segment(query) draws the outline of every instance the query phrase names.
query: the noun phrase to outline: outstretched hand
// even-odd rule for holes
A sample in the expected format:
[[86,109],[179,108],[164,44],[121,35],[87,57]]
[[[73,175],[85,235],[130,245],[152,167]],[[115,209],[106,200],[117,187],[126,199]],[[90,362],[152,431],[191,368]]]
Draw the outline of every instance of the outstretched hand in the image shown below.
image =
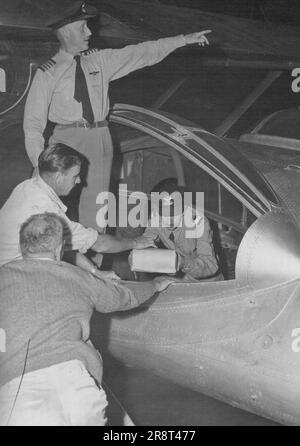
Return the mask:
[[101,271],[97,269],[96,269],[94,273],[92,274],[96,277],[103,280],[112,280],[117,281],[115,280],[120,280],[120,277],[113,271]]
[[154,282],[157,291],[160,292],[161,292],[167,289],[169,285],[175,282],[175,280],[167,276],[159,276],[153,279],[153,284]]
[[135,242],[134,249],[145,249],[150,247],[152,248],[156,248],[156,246],[153,240],[144,236],[145,235],[138,236],[140,237],[135,238]]
[[205,31],[197,32],[185,35],[185,40],[187,45],[190,44],[194,44],[196,43],[201,46],[209,45],[209,41],[205,34],[207,34],[211,32],[211,30],[203,30]]

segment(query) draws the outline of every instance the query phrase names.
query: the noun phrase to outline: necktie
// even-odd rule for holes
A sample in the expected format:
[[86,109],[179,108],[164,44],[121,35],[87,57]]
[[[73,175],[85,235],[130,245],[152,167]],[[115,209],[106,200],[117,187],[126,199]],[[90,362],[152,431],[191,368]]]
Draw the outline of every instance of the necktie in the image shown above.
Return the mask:
[[87,120],[91,125],[94,121],[94,115],[91,104],[88,89],[86,80],[80,61],[80,56],[78,55],[74,57],[76,64],[75,80],[74,99],[82,104],[83,118]]
[[169,238],[174,244],[175,239],[174,234],[172,231],[169,236]]

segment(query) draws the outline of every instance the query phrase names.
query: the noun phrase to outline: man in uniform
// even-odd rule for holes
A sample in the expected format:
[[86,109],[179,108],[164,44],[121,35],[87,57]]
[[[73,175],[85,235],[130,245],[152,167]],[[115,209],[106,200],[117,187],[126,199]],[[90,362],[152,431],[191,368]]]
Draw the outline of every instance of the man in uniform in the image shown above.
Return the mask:
[[205,35],[208,31],[170,37],[128,46],[121,49],[88,49],[91,32],[87,25],[88,18],[98,15],[98,10],[92,6],[82,2],[75,2],[72,6],[60,13],[58,17],[49,24],[61,44],[57,54],[37,70],[27,98],[24,117],[24,124],[26,151],[34,167],[36,167],[39,154],[44,148],[43,133],[48,119],[56,124],[50,143],[63,143],[74,148],[86,156],[89,162],[87,185],[82,191],[79,209],[79,220],[83,225],[97,229],[96,218],[96,197],[100,192],[108,191],[113,153],[112,142],[106,119],[109,111],[108,89],[110,81],[120,78],[135,70],[158,63],[177,48],[196,43],[203,46],[209,43]]

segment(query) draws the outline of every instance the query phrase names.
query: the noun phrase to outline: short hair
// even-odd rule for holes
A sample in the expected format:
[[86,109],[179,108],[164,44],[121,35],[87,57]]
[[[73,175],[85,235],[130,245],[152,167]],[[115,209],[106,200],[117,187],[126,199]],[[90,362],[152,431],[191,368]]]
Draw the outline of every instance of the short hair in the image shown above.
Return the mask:
[[180,186],[178,185],[178,181],[176,178],[170,177],[172,178],[167,178],[161,181],[157,184],[155,186],[152,190],[152,192],[156,192],[160,193],[165,192],[169,194],[171,194],[174,192],[178,192],[183,195],[183,193],[187,191],[187,190],[184,186]]
[[[151,193],[157,193],[162,194],[163,192],[169,194],[167,195],[171,195],[174,193],[181,194],[177,197],[181,197],[181,205],[177,208],[175,205],[174,200],[167,202],[169,208],[170,216],[172,216],[183,212],[183,204],[184,192],[188,192],[186,188],[178,185],[178,182],[176,178],[168,178],[161,181],[153,188]],[[158,203],[158,212],[161,217],[163,214],[163,199],[160,199]]]
[[19,242],[22,256],[25,257],[31,254],[44,253],[54,253],[59,246],[63,244],[64,224],[61,218],[57,214],[51,213],[45,213],[41,214],[35,214],[22,224],[19,233]]
[[59,172],[63,173],[69,169],[75,166],[81,166],[82,160],[82,155],[74,149],[64,144],[60,143],[56,143],[43,150],[39,156],[38,161],[38,166],[40,174],[48,172]]

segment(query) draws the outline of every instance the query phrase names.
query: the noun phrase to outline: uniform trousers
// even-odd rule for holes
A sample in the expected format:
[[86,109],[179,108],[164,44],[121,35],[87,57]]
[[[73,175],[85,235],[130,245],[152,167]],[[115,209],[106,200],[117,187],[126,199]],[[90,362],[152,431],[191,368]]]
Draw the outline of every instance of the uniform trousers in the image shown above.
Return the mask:
[[[87,227],[91,227],[103,233],[103,228],[99,228],[96,221],[96,215],[99,207],[96,203],[96,199],[99,193],[105,191],[109,191],[110,179],[113,154],[113,148],[112,139],[108,127],[91,128],[79,127],[69,127],[57,124],[50,139],[49,144],[61,142],[75,149],[83,155],[88,160],[88,165],[83,166],[83,176],[82,187],[78,190],[71,193],[70,200],[65,203],[69,207],[76,207],[80,196],[79,209],[79,222]],[[72,220],[76,220],[71,211],[68,215]]]
[[[0,390],[0,426],[104,426],[106,422],[105,411],[107,404],[106,394],[102,388],[97,386],[94,380],[88,373],[82,362],[77,360],[72,360],[24,374],[19,393],[18,392],[21,377],[16,378],[4,385]],[[15,397],[18,393],[17,399],[14,406]]]

